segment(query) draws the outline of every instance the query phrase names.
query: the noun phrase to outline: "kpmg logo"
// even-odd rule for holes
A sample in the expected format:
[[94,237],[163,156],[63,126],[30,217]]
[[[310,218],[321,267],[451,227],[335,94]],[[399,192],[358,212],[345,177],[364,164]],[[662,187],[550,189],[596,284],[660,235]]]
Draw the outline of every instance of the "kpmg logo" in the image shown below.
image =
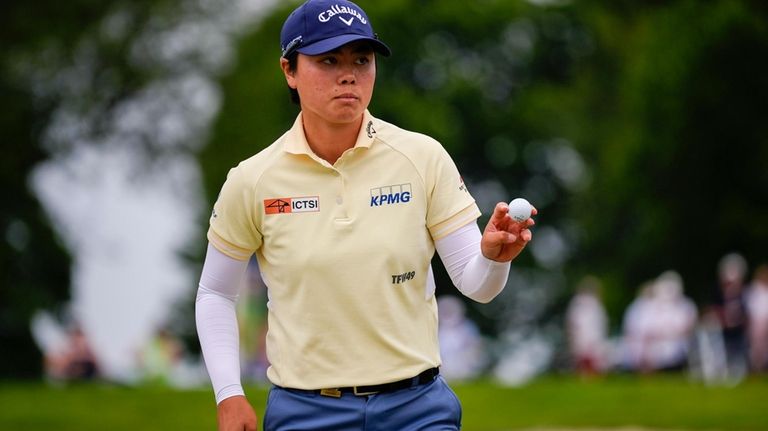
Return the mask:
[[352,15],[347,20],[339,16],[339,19],[348,26],[352,26],[353,18],[357,18],[363,25],[367,24],[367,21],[360,11],[346,6],[333,5],[327,10],[323,12],[318,15],[318,20],[323,23],[327,22],[334,16],[343,14]]
[[371,195],[370,206],[373,207],[403,203],[409,203],[412,196],[410,183],[406,183],[407,184],[392,185],[373,188],[370,191]]

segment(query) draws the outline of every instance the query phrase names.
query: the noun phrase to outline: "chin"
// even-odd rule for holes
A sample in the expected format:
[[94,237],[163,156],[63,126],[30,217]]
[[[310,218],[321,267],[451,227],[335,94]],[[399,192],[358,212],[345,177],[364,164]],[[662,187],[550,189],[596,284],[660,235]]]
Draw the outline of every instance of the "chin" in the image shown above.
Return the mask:
[[337,121],[341,123],[346,123],[355,121],[359,119],[363,115],[364,109],[355,108],[353,109],[343,109],[338,112],[334,116]]

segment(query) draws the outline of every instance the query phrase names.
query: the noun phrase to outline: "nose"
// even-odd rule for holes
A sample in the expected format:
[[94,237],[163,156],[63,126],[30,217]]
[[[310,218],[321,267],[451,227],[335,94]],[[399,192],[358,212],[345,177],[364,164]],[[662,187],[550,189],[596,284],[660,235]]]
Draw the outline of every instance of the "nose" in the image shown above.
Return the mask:
[[348,66],[350,67],[344,67],[340,72],[338,80],[339,84],[356,84],[356,78],[355,74],[354,67]]

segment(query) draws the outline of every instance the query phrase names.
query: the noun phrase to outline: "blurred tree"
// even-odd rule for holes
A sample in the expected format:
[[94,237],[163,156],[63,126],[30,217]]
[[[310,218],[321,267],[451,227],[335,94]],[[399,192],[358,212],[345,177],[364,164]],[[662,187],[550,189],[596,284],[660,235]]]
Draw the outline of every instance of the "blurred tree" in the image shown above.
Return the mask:
[[3,55],[0,65],[0,99],[3,111],[0,121],[5,155],[0,163],[0,186],[4,191],[0,216],[0,230],[5,236],[0,243],[0,343],[6,353],[0,357],[0,377],[25,377],[40,374],[40,355],[33,342],[29,330],[30,315],[38,308],[53,308],[69,298],[69,256],[52,231],[37,201],[28,188],[27,175],[31,168],[47,156],[39,145],[42,130],[53,107],[34,103],[29,90],[13,76],[14,57],[55,43],[65,46],[73,42],[81,32],[81,13],[100,13],[104,6],[99,2],[76,1],[68,4],[50,1],[33,3],[9,0],[0,6],[0,39]]
[[[57,64],[72,55],[78,43],[85,35],[101,32],[101,19],[125,1],[104,2],[85,0],[75,0],[71,2],[42,1],[38,2],[6,1],[0,5],[0,42],[3,54],[0,60],[0,98],[3,114],[0,118],[0,127],[5,155],[0,162],[0,186],[4,191],[0,214],[0,232],[3,236],[0,246],[0,344],[6,354],[0,355],[0,377],[20,378],[39,375],[41,370],[40,352],[32,340],[29,327],[30,317],[38,309],[58,310],[70,297],[70,255],[50,226],[50,222],[28,186],[28,174],[35,165],[48,158],[51,148],[45,148],[43,133],[59,101],[56,97],[41,97],[40,88],[43,83],[29,83],[23,69],[36,61],[48,62],[37,67],[55,69]],[[119,72],[110,76],[124,78],[129,83],[132,75],[124,49],[126,45],[103,39],[99,60]],[[138,18],[152,1],[131,2]],[[123,92],[130,92],[131,85],[122,85]],[[123,96],[116,94],[113,100]]]
[[0,84],[0,98],[4,105],[3,114],[0,118],[0,128],[3,134],[5,155],[0,162],[0,183],[4,191],[0,213],[0,230],[4,235],[0,249],[0,343],[6,353],[0,357],[0,376],[11,377],[24,377],[39,374],[41,360],[29,333],[29,318],[37,308],[51,308],[69,298],[69,256],[51,230],[37,201],[28,190],[26,172],[36,163],[45,158],[36,141],[39,130],[39,124],[30,100],[24,92],[12,87],[2,80]]
[[[593,34],[595,52],[581,63],[573,85],[556,91],[566,103],[550,99],[548,109],[557,110],[565,120],[558,125],[572,137],[592,168],[592,186],[577,197],[572,210],[586,234],[575,264],[583,271],[596,271],[610,280],[606,292],[615,321],[640,284],[673,267],[682,273],[688,293],[701,304],[707,303],[714,285],[716,261],[732,249],[743,253],[753,263],[766,259],[765,246],[768,236],[763,220],[768,216],[768,133],[762,123],[768,115],[768,74],[763,73],[768,63],[768,31],[765,8],[753,2],[721,1],[707,2],[677,1],[619,7],[594,4],[579,11]],[[541,111],[532,111],[529,115],[540,118]]]

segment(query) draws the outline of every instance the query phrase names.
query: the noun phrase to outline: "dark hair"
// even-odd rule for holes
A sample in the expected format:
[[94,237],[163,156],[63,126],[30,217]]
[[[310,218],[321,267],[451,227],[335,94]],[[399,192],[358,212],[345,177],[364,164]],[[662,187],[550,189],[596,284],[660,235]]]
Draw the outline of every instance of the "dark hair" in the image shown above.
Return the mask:
[[[288,61],[288,67],[290,72],[296,72],[297,68],[298,56],[298,52],[293,52],[286,58]],[[293,103],[300,106],[300,97],[298,91],[295,89],[288,87],[290,100]]]

